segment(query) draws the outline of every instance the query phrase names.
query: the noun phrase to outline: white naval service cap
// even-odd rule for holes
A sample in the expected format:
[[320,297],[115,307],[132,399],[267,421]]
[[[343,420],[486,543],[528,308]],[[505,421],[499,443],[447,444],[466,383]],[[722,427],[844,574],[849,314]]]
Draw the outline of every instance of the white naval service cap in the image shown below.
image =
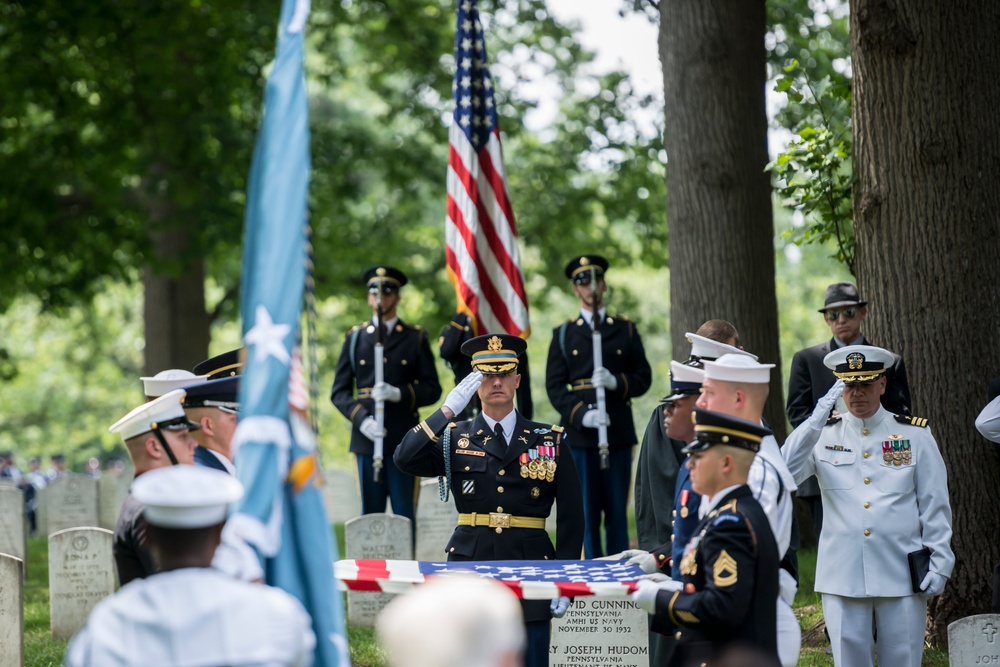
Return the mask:
[[770,372],[776,364],[762,364],[750,357],[743,354],[725,354],[714,361],[704,360],[704,378],[722,381],[755,384],[767,384],[770,379]]
[[759,359],[756,355],[731,345],[719,342],[703,336],[688,332],[684,334],[686,338],[692,345],[690,356],[705,360],[715,360],[724,355],[731,354],[744,355],[755,360]]
[[193,529],[216,525],[225,521],[230,504],[240,499],[245,491],[242,484],[233,476],[221,471],[207,467],[188,465],[180,465],[150,470],[137,477],[131,487],[132,496],[144,505],[143,516],[148,523],[159,527]]
[[156,429],[177,431],[182,430],[199,430],[200,425],[187,419],[182,404],[186,394],[183,390],[178,389],[167,393],[160,397],[136,407],[110,427],[109,431],[113,433],[120,433],[122,438],[126,441],[134,437]]
[[875,380],[884,373],[894,362],[893,354],[883,348],[867,345],[849,345],[832,351],[825,356],[823,361],[825,366],[833,371],[833,375],[849,384],[870,382]]
[[161,371],[152,377],[144,376],[139,379],[143,382],[144,394],[150,399],[157,398],[173,390],[207,380],[208,375],[196,375],[189,371],[181,369],[170,369]]

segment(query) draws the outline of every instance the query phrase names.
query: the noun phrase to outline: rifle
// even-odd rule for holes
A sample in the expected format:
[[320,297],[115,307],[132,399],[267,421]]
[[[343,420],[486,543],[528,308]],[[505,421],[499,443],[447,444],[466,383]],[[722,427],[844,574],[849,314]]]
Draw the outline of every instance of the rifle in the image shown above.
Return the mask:
[[[593,370],[603,366],[602,338],[600,331],[600,318],[598,304],[598,292],[596,267],[592,266],[590,270],[591,278],[591,293],[592,299],[591,303],[593,326],[592,338],[593,348]],[[607,427],[607,414],[605,390],[603,386],[595,387],[597,408],[599,418],[598,435],[598,444],[601,470],[609,468],[609,449]]]
[[[376,331],[376,340],[374,348],[374,375],[374,387],[384,382],[384,365],[383,316],[382,295],[383,281],[378,280],[373,288],[377,290],[377,313],[378,325]],[[377,484],[380,480],[381,472],[383,466],[384,440],[384,412],[385,404],[384,399],[375,399],[375,417],[378,434],[374,442],[373,461],[373,479]]]

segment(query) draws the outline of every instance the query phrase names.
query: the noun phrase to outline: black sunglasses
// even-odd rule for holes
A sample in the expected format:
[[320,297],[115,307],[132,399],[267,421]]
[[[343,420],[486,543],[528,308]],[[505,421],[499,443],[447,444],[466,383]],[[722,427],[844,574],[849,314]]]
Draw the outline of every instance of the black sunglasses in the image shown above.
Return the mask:
[[[398,293],[399,287],[394,285],[388,284],[382,284],[382,295],[390,295]],[[378,293],[378,287],[374,285],[369,288],[369,293],[374,295]]]
[[857,314],[857,308],[853,307],[849,307],[841,310],[828,310],[825,312],[825,316],[828,321],[833,322],[837,321],[842,313],[846,319],[853,319]]

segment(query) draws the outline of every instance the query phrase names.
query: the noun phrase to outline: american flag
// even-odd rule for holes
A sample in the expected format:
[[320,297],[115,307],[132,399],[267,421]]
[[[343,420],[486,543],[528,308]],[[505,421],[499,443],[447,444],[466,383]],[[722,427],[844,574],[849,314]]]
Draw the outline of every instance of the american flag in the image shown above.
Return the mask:
[[636,565],[629,565],[624,561],[589,560],[583,561],[536,560],[443,562],[396,560],[341,560],[334,564],[334,574],[348,590],[400,593],[435,576],[462,573],[470,573],[495,580],[508,586],[518,597],[530,600],[588,596],[607,597],[624,597],[636,588],[636,580],[645,573]]
[[459,311],[469,314],[476,335],[503,332],[526,337],[530,331],[527,300],[520,264],[516,224],[507,189],[492,81],[488,68],[484,34],[475,0],[461,0],[457,7],[456,66],[453,85],[455,107],[449,135],[449,165],[447,177],[447,207],[446,236],[448,277],[455,287]]

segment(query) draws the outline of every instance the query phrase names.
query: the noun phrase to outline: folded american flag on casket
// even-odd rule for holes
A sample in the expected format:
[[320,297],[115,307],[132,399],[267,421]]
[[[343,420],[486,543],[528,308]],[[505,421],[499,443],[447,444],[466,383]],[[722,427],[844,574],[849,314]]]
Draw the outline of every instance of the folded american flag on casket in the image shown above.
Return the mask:
[[369,559],[365,560],[342,560],[335,563],[334,575],[348,590],[400,593],[433,577],[453,573],[469,573],[493,579],[509,586],[518,597],[529,600],[587,596],[610,597],[623,597],[635,589],[637,579],[645,573],[636,565],[627,565],[625,561],[586,560],[582,561],[560,561],[540,560],[441,562]]

